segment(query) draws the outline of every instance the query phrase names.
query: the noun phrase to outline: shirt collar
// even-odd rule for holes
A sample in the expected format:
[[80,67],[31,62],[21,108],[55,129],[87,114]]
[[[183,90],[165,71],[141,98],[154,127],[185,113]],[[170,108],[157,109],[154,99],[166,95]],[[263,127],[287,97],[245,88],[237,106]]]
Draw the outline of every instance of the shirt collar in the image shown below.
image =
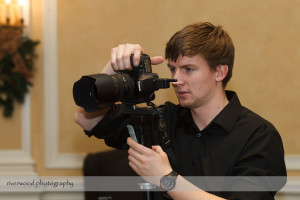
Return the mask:
[[[227,133],[231,132],[235,124],[240,113],[242,107],[239,100],[237,95],[234,91],[230,91],[226,90],[225,92],[228,100],[229,102],[223,109],[212,121],[208,126],[209,126],[215,123],[221,126],[225,129]],[[190,109],[185,108],[180,114],[179,117],[183,117],[189,122],[193,124],[194,124],[194,122],[191,115]]]
[[242,106],[241,106],[240,102],[236,93],[232,91],[225,91],[226,93],[227,98],[229,102],[218,115],[214,118],[213,122],[220,125],[221,126],[229,133],[231,132],[236,122],[241,111]]

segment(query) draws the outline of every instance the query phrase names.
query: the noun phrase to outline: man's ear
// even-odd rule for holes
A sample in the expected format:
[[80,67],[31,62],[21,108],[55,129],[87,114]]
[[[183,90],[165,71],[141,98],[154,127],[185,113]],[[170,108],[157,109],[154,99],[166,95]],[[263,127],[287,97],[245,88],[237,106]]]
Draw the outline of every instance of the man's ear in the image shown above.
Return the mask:
[[228,66],[226,65],[218,65],[216,68],[216,81],[223,81],[227,75],[228,71]]

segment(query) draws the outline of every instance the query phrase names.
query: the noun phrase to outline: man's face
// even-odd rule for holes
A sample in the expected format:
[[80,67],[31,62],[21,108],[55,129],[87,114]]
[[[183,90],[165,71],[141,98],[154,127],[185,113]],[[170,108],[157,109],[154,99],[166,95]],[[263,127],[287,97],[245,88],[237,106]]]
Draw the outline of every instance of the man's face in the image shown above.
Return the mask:
[[180,104],[183,107],[187,107],[192,109],[197,108],[203,106],[213,99],[215,92],[217,88],[216,76],[216,72],[212,71],[209,67],[208,62],[199,55],[189,57],[185,56],[179,56],[176,62],[174,62],[169,59],[168,62],[168,66],[171,72],[171,77],[178,80],[172,83]]

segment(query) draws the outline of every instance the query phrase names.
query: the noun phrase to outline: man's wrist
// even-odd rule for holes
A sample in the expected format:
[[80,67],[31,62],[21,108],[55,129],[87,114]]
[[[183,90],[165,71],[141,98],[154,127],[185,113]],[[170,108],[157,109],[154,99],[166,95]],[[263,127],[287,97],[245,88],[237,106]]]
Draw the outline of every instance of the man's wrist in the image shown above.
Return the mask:
[[170,173],[164,176],[160,179],[160,188],[164,190],[169,191],[173,189],[176,185],[176,180],[179,174],[177,172],[173,171],[170,172]]

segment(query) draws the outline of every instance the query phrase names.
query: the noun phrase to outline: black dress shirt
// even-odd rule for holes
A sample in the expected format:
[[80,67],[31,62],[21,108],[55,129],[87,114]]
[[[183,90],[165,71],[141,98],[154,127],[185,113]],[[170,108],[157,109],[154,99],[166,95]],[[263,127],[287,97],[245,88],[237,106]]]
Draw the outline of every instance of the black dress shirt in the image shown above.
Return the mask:
[[[167,101],[163,106],[165,110],[164,115],[167,128],[169,133],[176,159],[176,164],[171,165],[173,169],[183,176],[230,176],[234,177],[243,176],[277,176],[286,177],[286,171],[284,157],[284,151],[281,138],[278,132],[272,124],[258,115],[241,105],[237,96],[233,91],[225,91],[229,102],[225,107],[203,130],[199,130],[192,117],[190,109],[181,107]],[[123,113],[120,105],[115,105],[106,115],[90,132],[85,131],[89,136],[93,135],[99,138],[105,139],[106,145],[118,148],[127,148],[126,140],[129,135],[126,125],[131,123],[131,118]],[[230,192],[228,188],[225,192],[215,191],[207,191],[224,198],[231,199],[262,199],[266,200],[273,199],[276,191],[247,192],[243,191],[236,191]],[[233,182],[226,187],[234,188],[239,186],[239,182]],[[279,185],[279,189],[285,185],[285,178]],[[155,143],[159,143],[159,140],[154,139]],[[156,199],[164,199],[157,196]]]

